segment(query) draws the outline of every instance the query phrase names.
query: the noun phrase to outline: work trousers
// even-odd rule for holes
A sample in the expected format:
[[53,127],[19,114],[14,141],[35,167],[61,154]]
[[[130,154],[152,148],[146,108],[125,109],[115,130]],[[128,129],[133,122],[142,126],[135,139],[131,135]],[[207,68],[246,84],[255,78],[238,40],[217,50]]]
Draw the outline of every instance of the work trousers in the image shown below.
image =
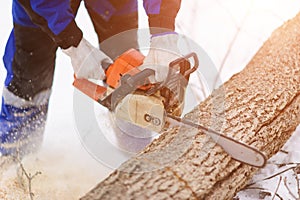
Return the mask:
[[[25,27],[15,23],[5,49],[5,54],[3,58],[7,74],[5,82],[5,86],[11,92],[17,96],[27,100],[33,99],[36,94],[46,90],[51,89],[52,85],[55,66],[56,51],[58,47],[56,43],[40,28],[29,27]],[[128,14],[112,16],[109,20],[105,20],[92,8],[85,4],[85,6],[94,26],[95,31],[98,37],[100,49],[113,59],[128,49],[138,47],[137,39],[138,15],[137,11]],[[75,14],[76,14],[80,4],[76,3],[79,0],[71,0],[71,6]],[[121,33],[130,30],[124,39]],[[84,27],[79,28],[84,29]]]

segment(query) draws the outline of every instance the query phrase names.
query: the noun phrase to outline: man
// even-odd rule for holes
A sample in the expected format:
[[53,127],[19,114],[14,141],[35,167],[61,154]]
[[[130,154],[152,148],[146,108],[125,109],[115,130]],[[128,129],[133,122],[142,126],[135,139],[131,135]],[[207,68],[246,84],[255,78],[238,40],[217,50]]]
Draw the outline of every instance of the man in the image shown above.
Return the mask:
[[[80,78],[104,79],[105,75],[100,63],[105,59],[111,62],[111,58],[115,57],[122,52],[115,51],[119,46],[100,45],[101,50],[92,46],[83,36],[83,34],[74,19],[81,0],[13,0],[13,17],[14,27],[8,40],[3,59],[7,72],[2,96],[2,106],[0,118],[0,156],[22,156],[37,149],[41,143],[44,131],[55,66],[56,51],[59,46],[65,54],[69,56],[76,76]],[[155,66],[165,65],[175,57],[171,54],[160,50],[165,48],[177,52],[177,35],[174,31],[175,18],[180,7],[180,0],[144,0],[143,4],[147,14],[150,27],[157,27],[163,29],[151,29],[151,48],[141,68],[152,67],[156,72],[156,81],[162,81],[166,76],[166,70]],[[100,43],[107,40],[112,36],[127,30],[138,28],[137,0],[84,0],[85,6],[91,18]],[[128,47],[137,47],[137,37],[135,33],[123,43],[129,43]]]

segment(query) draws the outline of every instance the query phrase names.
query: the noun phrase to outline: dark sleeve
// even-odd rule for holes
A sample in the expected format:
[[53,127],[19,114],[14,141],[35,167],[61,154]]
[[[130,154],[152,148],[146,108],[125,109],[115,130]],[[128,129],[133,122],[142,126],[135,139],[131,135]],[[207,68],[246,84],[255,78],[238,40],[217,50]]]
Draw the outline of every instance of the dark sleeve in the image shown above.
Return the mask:
[[150,27],[155,27],[169,30],[174,31],[175,29],[175,19],[180,8],[181,2],[181,0],[144,0],[143,3],[146,12],[148,16],[149,24]]
[[38,25],[41,29],[49,35],[61,48],[65,49],[71,46],[78,46],[78,45],[82,38],[82,32],[79,28],[75,22],[69,0],[18,0],[34,24]]

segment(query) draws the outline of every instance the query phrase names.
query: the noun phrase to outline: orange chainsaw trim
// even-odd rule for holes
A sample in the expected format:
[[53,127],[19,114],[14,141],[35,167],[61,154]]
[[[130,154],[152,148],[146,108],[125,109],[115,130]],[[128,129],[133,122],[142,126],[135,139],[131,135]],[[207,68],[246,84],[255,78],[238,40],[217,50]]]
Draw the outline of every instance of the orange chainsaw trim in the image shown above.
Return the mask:
[[[128,74],[133,75],[138,73],[141,71],[137,68],[142,64],[145,57],[143,54],[138,51],[134,49],[129,49],[117,58],[108,68],[105,73],[106,73],[106,83],[111,87],[115,89],[116,88],[120,85],[120,81],[121,77],[125,74]],[[103,98],[106,94],[107,88],[96,84],[86,79],[77,79],[75,76],[75,79],[73,83],[73,86],[78,89],[91,98],[97,101]],[[142,86],[144,87],[140,87],[140,89],[145,89],[143,90],[149,89],[149,86]]]
[[110,87],[116,88],[119,86],[122,75],[127,74],[133,75],[141,71],[136,67],[138,67],[142,64],[145,57],[143,54],[138,51],[134,49],[129,49],[117,58],[109,67],[106,71],[106,78],[107,76],[106,82]]
[[105,96],[107,89],[107,88],[96,84],[86,79],[76,79],[76,77],[73,83],[73,86],[81,91],[88,96],[96,101],[103,98]]

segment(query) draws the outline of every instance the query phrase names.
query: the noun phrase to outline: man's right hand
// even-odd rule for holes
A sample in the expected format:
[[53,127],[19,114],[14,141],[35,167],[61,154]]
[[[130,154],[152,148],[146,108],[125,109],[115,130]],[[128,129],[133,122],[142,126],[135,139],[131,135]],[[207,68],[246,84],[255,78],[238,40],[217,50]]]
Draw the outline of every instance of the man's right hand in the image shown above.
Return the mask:
[[105,79],[105,73],[101,65],[101,64],[104,60],[108,60],[105,62],[111,63],[113,62],[105,53],[91,45],[88,41],[83,38],[82,39],[77,47],[70,47],[62,51],[70,57],[74,72],[77,78],[83,78],[87,79],[92,78],[92,79],[101,80]]

